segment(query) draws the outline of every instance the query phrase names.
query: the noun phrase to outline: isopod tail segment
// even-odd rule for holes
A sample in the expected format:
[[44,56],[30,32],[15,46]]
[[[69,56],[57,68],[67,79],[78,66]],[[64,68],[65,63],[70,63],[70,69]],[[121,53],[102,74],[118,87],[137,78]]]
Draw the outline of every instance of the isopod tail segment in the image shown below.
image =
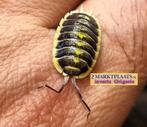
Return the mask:
[[[87,120],[90,114],[91,110],[90,108],[84,100],[82,96],[81,92],[76,82],[76,79],[75,78],[71,78],[72,84],[74,87],[79,97],[87,109],[88,111],[87,118]],[[57,90],[47,85],[44,86],[52,90],[57,93],[60,93],[64,88],[68,82],[70,78],[69,76],[64,76],[64,81],[60,88]]]

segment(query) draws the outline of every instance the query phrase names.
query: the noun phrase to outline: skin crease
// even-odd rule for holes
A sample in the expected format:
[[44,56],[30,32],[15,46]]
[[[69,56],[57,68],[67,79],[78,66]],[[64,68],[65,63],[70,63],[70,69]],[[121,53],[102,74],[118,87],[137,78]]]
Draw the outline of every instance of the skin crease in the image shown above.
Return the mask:
[[[147,22],[145,22],[147,17],[147,4],[146,0],[132,0],[128,1],[124,0],[110,0],[106,2],[103,0],[87,0],[83,2],[78,0],[74,1],[70,0],[68,2],[63,0],[58,1],[48,0],[38,1],[40,0],[30,0],[29,2],[24,0],[19,1],[13,0],[0,0],[0,80],[0,127],[80,127],[120,127],[127,116],[137,97],[143,87],[146,83],[147,71],[146,64],[147,66]],[[63,93],[57,94],[47,88],[37,89],[37,87],[47,84],[58,89],[63,81],[63,77],[57,72],[52,63],[52,45],[55,29],[61,17],[63,17],[65,13],[83,4],[84,10],[89,11],[93,8],[93,15],[98,18],[102,29],[102,45],[99,58],[93,72],[135,72],[139,73],[139,86],[135,87],[127,87],[89,86],[89,77],[77,81],[79,87],[86,102],[90,107],[92,111],[88,120],[87,119],[87,110],[81,102],[70,81],[62,92]]]

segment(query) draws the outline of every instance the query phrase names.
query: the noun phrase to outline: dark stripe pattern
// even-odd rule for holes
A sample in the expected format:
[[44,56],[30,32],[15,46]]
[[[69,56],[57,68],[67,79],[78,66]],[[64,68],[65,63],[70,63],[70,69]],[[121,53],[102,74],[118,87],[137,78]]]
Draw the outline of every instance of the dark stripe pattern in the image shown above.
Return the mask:
[[90,69],[92,65],[94,60],[95,60],[95,55],[97,51],[98,35],[98,26],[94,18],[84,13],[71,13],[65,20],[62,25],[61,28],[61,30],[57,40],[56,52],[56,56],[55,56],[58,60],[59,64],[65,73],[71,76],[78,76],[88,71],[89,67]]

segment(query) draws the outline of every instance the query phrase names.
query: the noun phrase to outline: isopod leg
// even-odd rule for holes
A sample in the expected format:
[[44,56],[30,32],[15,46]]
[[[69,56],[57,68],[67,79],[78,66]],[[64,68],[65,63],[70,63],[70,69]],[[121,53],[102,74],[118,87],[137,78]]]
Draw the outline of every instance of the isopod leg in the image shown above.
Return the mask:
[[81,100],[87,109],[89,113],[87,115],[87,120],[90,114],[91,110],[89,106],[87,104],[83,99],[82,94],[81,96],[81,92],[76,82],[75,78],[72,78],[71,80],[73,85],[77,92]]
[[64,78],[64,82],[60,88],[60,89],[57,90],[47,85],[44,86],[48,88],[49,88],[55,92],[58,93],[60,93],[68,82],[69,81],[69,77],[65,76]]

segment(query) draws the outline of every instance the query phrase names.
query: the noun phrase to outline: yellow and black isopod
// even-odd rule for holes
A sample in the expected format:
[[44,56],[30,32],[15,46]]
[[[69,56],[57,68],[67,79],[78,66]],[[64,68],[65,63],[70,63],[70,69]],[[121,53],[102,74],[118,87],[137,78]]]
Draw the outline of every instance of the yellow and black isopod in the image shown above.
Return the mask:
[[83,12],[80,12],[72,11],[68,13],[61,20],[59,25],[57,28],[53,44],[53,63],[58,72],[62,74],[64,77],[64,82],[59,90],[56,90],[47,85],[45,86],[53,90],[58,93],[62,91],[62,90],[69,80],[70,77],[72,82],[72,83],[76,90],[80,98],[88,110],[89,111],[88,116],[90,112],[91,111],[89,107],[83,99],[79,88],[76,83],[76,79],[79,79],[84,78],[89,75],[92,70],[94,67],[95,63],[96,63],[100,48],[101,38],[101,33],[100,26],[96,19],[91,15],[87,13]]

